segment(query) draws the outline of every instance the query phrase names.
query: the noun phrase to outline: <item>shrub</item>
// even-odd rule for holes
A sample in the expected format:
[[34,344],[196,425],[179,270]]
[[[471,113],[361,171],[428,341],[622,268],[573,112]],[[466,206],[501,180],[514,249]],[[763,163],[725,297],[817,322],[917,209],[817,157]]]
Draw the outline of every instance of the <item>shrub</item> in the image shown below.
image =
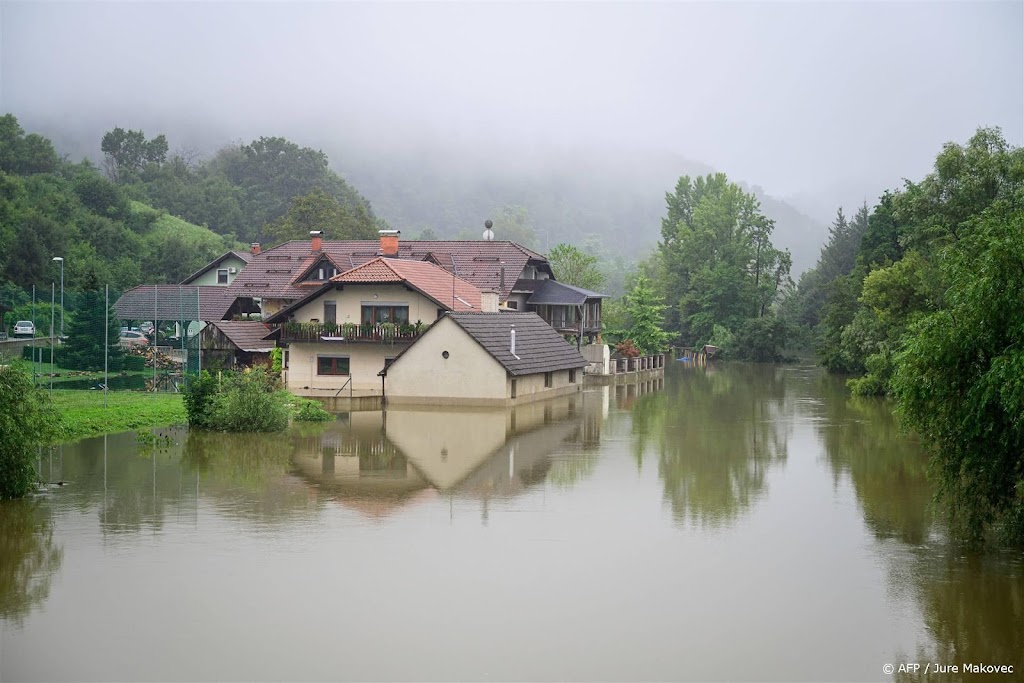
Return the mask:
[[30,375],[22,366],[1,366],[0,371],[0,434],[4,434],[0,441],[0,499],[22,497],[30,491],[38,478],[33,465],[36,446],[50,439],[59,426],[60,419],[52,408],[46,395],[33,387]]
[[141,371],[145,370],[146,364],[146,360],[144,356],[134,355],[126,355],[124,358],[124,369],[127,371]]
[[622,357],[633,358],[640,356],[640,351],[630,339],[626,339],[616,345],[616,350]]
[[257,368],[245,372],[226,376],[220,392],[213,399],[207,426],[221,431],[240,432],[270,432],[281,431],[287,427],[289,420],[289,411],[283,395],[277,391],[276,381],[265,369]]
[[[217,391],[217,381],[208,371],[204,371],[199,375],[191,378],[185,391],[183,399],[188,418],[188,422],[191,427],[209,427],[212,415],[213,401]],[[128,359],[137,358],[129,355]]]
[[312,400],[297,398],[294,405],[293,412],[294,419],[298,421],[313,422],[331,421],[335,419],[334,415],[324,410],[319,402]]

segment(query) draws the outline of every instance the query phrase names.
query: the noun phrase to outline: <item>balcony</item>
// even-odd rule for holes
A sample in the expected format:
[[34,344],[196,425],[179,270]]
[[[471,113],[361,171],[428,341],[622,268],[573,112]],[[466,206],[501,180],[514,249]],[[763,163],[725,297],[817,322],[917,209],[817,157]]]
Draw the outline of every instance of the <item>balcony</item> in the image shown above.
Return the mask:
[[404,324],[388,323],[366,324],[345,323],[341,324],[321,323],[303,323],[290,322],[271,326],[272,331],[268,338],[272,336],[282,342],[310,342],[314,343],[331,342],[366,343],[412,343],[427,330],[428,326],[421,323],[415,324]]

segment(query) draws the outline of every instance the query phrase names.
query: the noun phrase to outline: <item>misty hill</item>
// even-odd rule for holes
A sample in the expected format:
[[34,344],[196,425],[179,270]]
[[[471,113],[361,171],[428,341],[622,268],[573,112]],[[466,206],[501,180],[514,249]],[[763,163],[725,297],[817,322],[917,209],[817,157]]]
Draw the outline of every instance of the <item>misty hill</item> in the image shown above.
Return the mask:
[[[677,155],[654,151],[573,149],[551,150],[509,150],[491,155],[426,148],[388,151],[338,144],[325,149],[340,172],[371,201],[376,213],[393,226],[415,235],[428,228],[440,237],[451,237],[463,231],[483,232],[482,222],[505,204],[525,207],[537,232],[538,247],[543,250],[560,242],[581,244],[598,237],[606,250],[633,258],[646,253],[660,238],[661,219],[665,214],[665,193],[673,189],[680,175],[702,175],[714,172],[713,168]],[[747,188],[759,198],[764,214],[776,221],[773,243],[792,252],[794,276],[813,265],[826,235],[826,226],[787,202],[768,196],[757,186]]]

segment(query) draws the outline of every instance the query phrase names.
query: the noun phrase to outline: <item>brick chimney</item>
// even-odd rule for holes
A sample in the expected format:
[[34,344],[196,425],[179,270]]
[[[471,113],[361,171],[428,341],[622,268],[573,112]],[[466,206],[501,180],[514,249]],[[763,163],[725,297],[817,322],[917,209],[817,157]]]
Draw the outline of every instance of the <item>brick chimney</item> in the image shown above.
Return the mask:
[[499,293],[494,290],[481,290],[481,312],[486,313],[497,313],[499,310]]
[[319,230],[314,230],[309,232],[311,239],[311,248],[312,252],[317,252],[321,250],[322,246],[322,239],[323,231]]
[[387,257],[394,257],[398,255],[400,230],[379,230],[380,242],[380,255]]
[[250,244],[250,251],[252,255],[259,255],[261,250],[261,246],[259,242],[255,242]]

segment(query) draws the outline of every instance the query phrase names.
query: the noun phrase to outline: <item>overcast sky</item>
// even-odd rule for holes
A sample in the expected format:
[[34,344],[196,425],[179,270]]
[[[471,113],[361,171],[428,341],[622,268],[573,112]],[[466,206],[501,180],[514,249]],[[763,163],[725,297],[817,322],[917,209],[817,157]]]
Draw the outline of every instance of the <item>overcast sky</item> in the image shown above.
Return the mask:
[[23,119],[59,123],[191,130],[197,137],[236,139],[288,131],[306,144],[356,137],[385,149],[406,146],[552,148],[585,145],[672,151],[706,163],[779,196],[826,195],[842,188],[879,190],[925,174],[944,141],[967,139],[978,125],[999,125],[1014,145],[1024,138],[1024,1],[939,3],[910,2],[670,3],[255,3],[18,3],[1,0],[0,104]]

